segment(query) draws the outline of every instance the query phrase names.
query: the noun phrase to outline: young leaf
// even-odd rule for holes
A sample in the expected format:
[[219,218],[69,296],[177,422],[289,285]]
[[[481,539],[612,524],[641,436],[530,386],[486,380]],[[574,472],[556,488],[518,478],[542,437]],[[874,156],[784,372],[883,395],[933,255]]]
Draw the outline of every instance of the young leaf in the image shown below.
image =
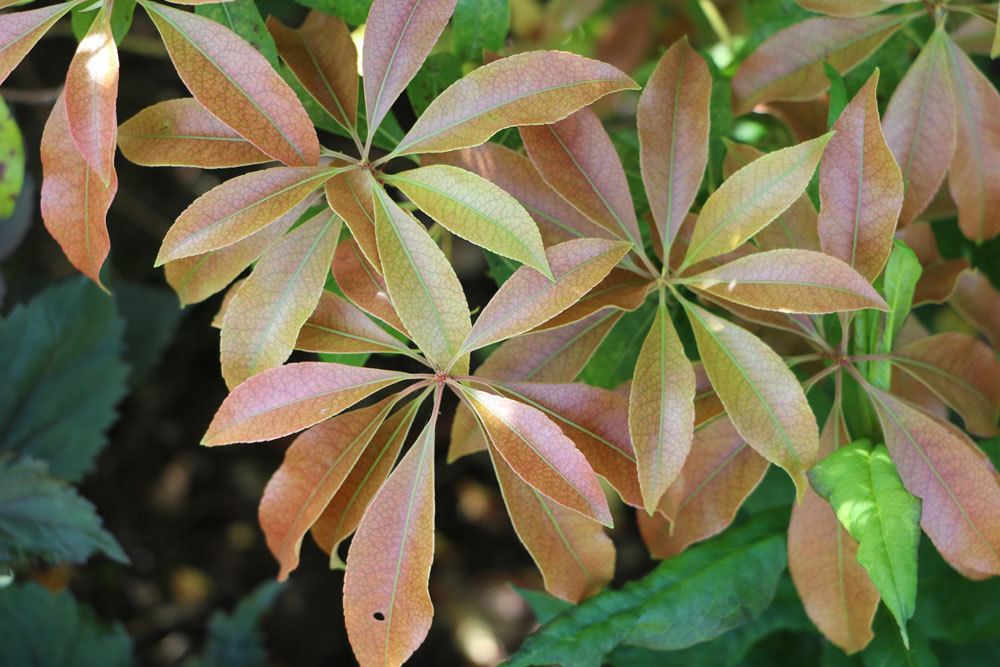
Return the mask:
[[385,281],[365,258],[357,242],[349,237],[340,243],[334,257],[332,268],[335,280],[348,299],[363,310],[376,317],[402,332],[406,331],[390,300]]
[[353,131],[357,121],[357,99],[358,91],[357,68],[357,52],[349,30],[342,20],[317,11],[310,11],[300,28],[290,29],[273,16],[267,18],[267,28],[274,40],[279,54],[308,93],[334,120],[346,129]]
[[911,309],[917,283],[921,275],[921,267],[912,250],[900,241],[894,241],[892,252],[886,265],[882,288],[889,305],[879,353],[889,353]]
[[398,353],[408,351],[404,344],[388,333],[357,307],[345,299],[330,291],[323,291],[316,308],[302,327],[295,344],[295,349],[315,352],[341,354],[353,354],[371,352]]
[[561,327],[587,317],[596,312],[610,308],[626,311],[634,311],[642,305],[654,284],[647,276],[639,275],[631,271],[616,267],[599,283],[572,305],[551,319],[534,328],[533,331],[539,331]]
[[342,173],[325,182],[325,193],[329,206],[344,220],[371,267],[377,271],[381,266],[378,254],[375,227],[374,196],[373,183],[364,169],[354,169]]
[[652,213],[664,249],[667,253],[677,231],[695,200],[708,162],[709,116],[712,79],[706,64],[684,39],[675,43],[658,62],[639,100],[637,119],[642,177]]
[[628,239],[637,249],[643,246],[626,177],[621,161],[610,138],[593,111],[585,108],[554,124],[519,128],[530,159],[547,183],[589,219],[619,238]]
[[242,442],[255,442],[275,439],[301,430],[335,415],[374,392],[407,377],[405,373],[322,362],[300,362],[272,368],[249,379],[231,391],[216,413],[203,439],[203,445],[212,446]]
[[547,256],[555,282],[530,267],[521,267],[503,284],[483,310],[461,348],[463,352],[471,351],[527,331],[545,322],[566,309],[602,280],[625,254],[629,247],[624,243],[600,239],[579,239],[563,243],[548,249]]
[[71,137],[66,114],[65,96],[61,95],[57,100],[46,123],[41,140],[41,156],[43,180],[41,190],[41,213],[46,228],[65,253],[71,264],[103,288],[100,278],[100,270],[111,248],[106,223],[107,212],[117,191],[117,179],[112,169],[111,179],[106,187],[77,151]]
[[885,141],[879,121],[876,93],[878,81],[877,69],[839,117],[833,128],[836,133],[828,145],[820,169],[819,189],[822,204],[818,221],[819,234],[824,252],[846,262],[870,282],[876,278],[886,263],[892,248],[892,240],[903,201],[903,182],[900,170]]
[[704,367],[733,424],[749,445],[770,461],[786,470],[795,482],[799,498],[809,485],[804,474],[818,458],[818,432],[815,419],[797,379],[774,351],[751,333],[686,301],[681,301],[690,319]]
[[366,113],[369,130],[369,141],[391,107],[418,70],[445,27],[455,7],[456,0],[374,0],[366,24],[362,60]]
[[994,349],[1000,349],[1000,294],[985,275],[975,270],[967,270],[959,276],[949,303],[963,318],[986,337]]
[[917,549],[920,533],[921,502],[904,488],[885,447],[881,445],[873,449],[868,441],[861,440],[835,451],[815,466],[808,474],[814,489],[831,504],[840,522],[858,543],[857,560],[866,569],[885,603],[899,624],[904,643],[909,644],[905,624],[913,615],[916,603],[917,573]]
[[280,365],[287,360],[293,349],[300,330],[319,302],[337,245],[342,222],[334,212],[324,210],[286,235],[263,254],[251,275],[242,285],[226,311],[220,341],[222,372],[228,386],[232,388],[261,371]]
[[811,11],[831,16],[850,18],[876,13],[894,4],[902,4],[907,0],[795,0],[800,6]]
[[192,97],[164,101],[146,108],[122,124],[117,131],[119,148],[129,161],[142,166],[185,166],[203,168],[215,168],[236,167],[267,162],[272,159],[219,120]]
[[927,206],[939,189],[956,146],[956,108],[949,71],[950,67],[945,33],[937,29],[929,39],[918,57],[894,92],[886,110],[883,125],[886,141],[901,169],[903,180],[906,186],[899,227],[904,227],[913,221]]
[[260,53],[242,39],[221,25],[207,18],[159,4],[141,0],[162,38],[181,79],[197,100],[223,122],[271,157],[293,166],[315,165],[319,158],[319,146],[317,137],[307,113],[294,93]]
[[387,178],[387,182],[399,189],[422,210],[450,231],[482,247],[533,267],[547,276],[552,277],[537,226],[525,209],[511,196],[499,187],[469,171],[446,165],[431,165],[393,175]]
[[575,446],[543,412],[526,404],[467,387],[461,387],[461,392],[471,405],[492,445],[517,474],[528,484],[556,502],[610,527],[612,521],[606,499],[593,470]]
[[373,184],[375,191],[375,213],[379,255],[392,304],[413,340],[429,359],[443,369],[447,369],[460,355],[460,349],[471,328],[469,311],[464,292],[451,264],[423,226],[391,200],[380,186]]
[[832,135],[828,134],[818,138],[768,154],[739,170],[708,198],[697,219],[682,267],[686,267],[696,263],[734,250],[772,221],[792,204],[803,193]]
[[392,154],[399,155],[442,152],[480,145],[501,129],[517,126],[550,124],[561,119],[607,94],[637,87],[634,81],[613,66],[573,54],[555,51],[533,51],[514,55],[494,61],[472,72],[447,89],[432,103],[404,137]]
[[428,589],[428,581],[434,550],[434,419],[432,419],[379,491],[365,512],[349,550],[344,583],[344,612],[349,639],[359,663],[363,665],[401,665],[423,641],[431,625],[433,609]]
[[795,313],[824,313],[873,308],[886,311],[888,307],[883,299],[862,276],[840,259],[816,251],[784,249],[751,254],[715,268],[685,279],[686,284],[726,300],[754,308]]
[[662,294],[656,316],[639,353],[629,397],[628,412],[629,431],[635,451],[640,484],[646,513],[653,514],[661,498],[680,472],[691,448],[694,420],[695,375],[671,319]]
[[10,74],[44,34],[63,16],[79,2],[66,2],[36,9],[5,13],[0,18],[0,83],[4,82]]

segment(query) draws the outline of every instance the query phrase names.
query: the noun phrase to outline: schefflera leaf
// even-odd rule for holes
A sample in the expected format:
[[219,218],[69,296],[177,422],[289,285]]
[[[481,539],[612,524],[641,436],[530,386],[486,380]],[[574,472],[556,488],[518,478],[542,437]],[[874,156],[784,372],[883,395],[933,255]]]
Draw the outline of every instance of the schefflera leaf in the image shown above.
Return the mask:
[[813,488],[831,504],[840,522],[858,543],[857,560],[868,572],[882,599],[898,623],[904,643],[908,645],[906,625],[915,611],[917,580],[917,550],[920,534],[921,501],[905,489],[884,445],[872,448],[869,441],[859,440],[834,452],[814,466],[809,475]]
[[818,430],[815,418],[797,379],[775,352],[750,332],[686,301],[682,301],[692,326],[704,368],[737,431],[764,457],[787,471],[795,483],[799,498],[809,486],[805,473],[818,458]]
[[896,4],[902,4],[907,0],[795,0],[800,6],[811,11],[831,16],[850,18],[873,14]]
[[406,330],[391,302],[385,280],[366,259],[358,243],[352,238],[345,238],[338,246],[332,266],[333,275],[338,285],[350,301],[366,312],[404,333]]
[[880,125],[876,95],[879,73],[877,69],[846,107],[833,127],[835,134],[828,145],[820,167],[819,188],[822,203],[818,221],[818,229],[824,252],[846,262],[870,282],[876,278],[884,266],[892,249],[892,241],[903,200],[903,181],[901,172],[887,145]]
[[302,327],[295,344],[295,349],[316,352],[342,354],[353,354],[371,352],[400,353],[409,351],[405,344],[387,332],[359,308],[346,299],[331,291],[323,291],[316,308]]
[[350,230],[354,240],[362,252],[371,269],[380,272],[381,264],[378,255],[375,220],[373,181],[365,170],[355,169],[341,173],[326,181],[324,188],[328,204],[344,221]]
[[514,198],[499,187],[472,172],[448,165],[432,165],[407,171],[387,177],[387,182],[400,190],[422,210],[448,230],[484,248],[532,267],[552,278],[541,237],[535,222],[524,208]]
[[75,2],[66,2],[35,9],[5,13],[0,19],[0,84],[5,80],[43,35],[63,16],[79,3]]

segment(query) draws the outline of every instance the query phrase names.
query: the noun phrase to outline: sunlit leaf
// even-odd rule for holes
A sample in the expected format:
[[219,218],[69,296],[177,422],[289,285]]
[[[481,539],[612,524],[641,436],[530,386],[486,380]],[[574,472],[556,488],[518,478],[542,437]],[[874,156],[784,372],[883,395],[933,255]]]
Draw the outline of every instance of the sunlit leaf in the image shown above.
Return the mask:
[[63,16],[75,6],[78,2],[66,2],[36,9],[6,13],[0,16],[0,84],[5,80],[43,35]]
[[350,301],[366,312],[378,318],[402,332],[406,331],[390,300],[385,281],[365,258],[358,244],[352,239],[345,239],[339,245],[334,257],[332,269],[337,284]]
[[314,311],[303,325],[295,343],[296,349],[314,352],[342,354],[354,354],[368,352],[378,352],[397,353],[407,349],[404,344],[387,332],[360,309],[345,299],[330,291],[324,291]]
[[372,182],[365,170],[355,169],[340,174],[325,182],[325,194],[330,207],[344,220],[371,267],[378,271],[381,265],[378,255],[375,227],[374,194]]
[[605,309],[612,308],[628,311],[634,311],[642,305],[654,284],[648,277],[616,267],[599,283],[568,308],[532,330],[539,331],[565,326]]

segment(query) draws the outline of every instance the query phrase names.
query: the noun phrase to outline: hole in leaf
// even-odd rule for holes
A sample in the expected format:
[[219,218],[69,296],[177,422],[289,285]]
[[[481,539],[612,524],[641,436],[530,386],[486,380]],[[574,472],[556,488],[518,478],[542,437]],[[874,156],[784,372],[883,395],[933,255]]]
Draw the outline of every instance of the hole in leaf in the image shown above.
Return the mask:
[[381,612],[376,612],[373,614],[373,618],[378,621],[384,621],[385,617],[383,613]]

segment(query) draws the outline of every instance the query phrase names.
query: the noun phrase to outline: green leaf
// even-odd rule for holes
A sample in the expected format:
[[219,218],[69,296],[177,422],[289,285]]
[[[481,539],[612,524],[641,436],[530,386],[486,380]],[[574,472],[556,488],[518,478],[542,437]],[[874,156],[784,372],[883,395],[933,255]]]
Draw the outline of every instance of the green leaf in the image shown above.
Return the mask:
[[930,647],[927,637],[919,627],[914,627],[910,637],[910,647],[906,647],[889,614],[881,611],[877,614],[874,626],[875,637],[861,655],[865,667],[939,667],[940,663]]
[[[910,312],[916,284],[922,273],[922,267],[915,253],[901,240],[896,239],[883,275],[881,291],[889,306],[877,345],[871,345],[873,353],[888,354],[892,350],[896,338]],[[885,359],[871,362],[867,372],[868,376],[876,386],[888,391],[891,378],[891,363]],[[863,314],[869,324],[869,335],[873,337],[877,335],[877,329],[874,323],[883,316],[873,311],[868,311]]]
[[512,585],[513,589],[523,598],[535,616],[537,621],[541,624],[547,623],[564,611],[573,607],[573,604],[544,592]]
[[722,139],[732,137],[734,121],[731,102],[732,94],[730,79],[721,72],[712,60],[707,59],[709,70],[713,80],[712,91],[710,101],[710,117],[708,183],[710,192],[714,191],[723,180],[723,162],[726,152],[726,147]]
[[1000,639],[1000,605],[995,603],[1000,597],[1000,578],[994,577],[980,581],[966,579],[945,562],[929,542],[924,540],[919,554],[920,574],[918,593],[919,604],[913,622],[925,631],[930,639],[966,644]]
[[18,460],[3,455],[0,459],[0,563],[10,565],[37,558],[53,564],[67,561],[81,563],[98,551],[121,563],[128,563],[128,558],[114,537],[104,529],[93,505],[78,495],[73,487],[49,476],[46,464],[27,457]]
[[510,13],[509,0],[458,0],[452,19],[454,49],[462,60],[481,64],[484,49],[496,51],[502,47],[510,27]]
[[787,512],[777,511],[756,516],[751,522],[662,563],[643,579],[628,583],[621,590],[604,592],[564,612],[531,636],[508,663],[511,667],[557,663],[577,667],[596,667],[612,649],[625,643],[663,650],[675,650],[711,639],[734,627],[757,617],[771,602],[786,561],[783,533],[787,519]]
[[[24,185],[25,177],[25,159],[22,133],[7,104],[0,98],[0,218],[8,218],[13,214],[18,198]],[[5,223],[0,219],[0,226]]]
[[348,23],[355,26],[365,23],[373,0],[296,0],[300,5],[342,18]]
[[[115,42],[119,44],[130,30],[136,5],[136,0],[116,0],[112,8],[111,23],[112,32]],[[78,41],[82,40],[86,35],[98,14],[99,3],[83,3],[73,10],[71,16],[71,25],[74,35]]]
[[880,445],[872,449],[870,441],[860,440],[834,452],[815,466],[808,475],[817,493],[829,501],[842,525],[859,544],[857,560],[867,570],[886,605],[896,619],[906,646],[909,642],[905,623],[913,616],[916,603],[917,573],[917,550],[920,534],[921,501],[905,489],[885,446]]
[[245,40],[265,57],[271,65],[277,68],[279,64],[279,59],[276,45],[267,28],[254,0],[229,0],[224,2],[200,5],[195,7],[195,13],[210,19],[228,28]]
[[829,103],[827,122],[828,129],[833,127],[837,120],[848,103],[848,95],[844,80],[840,73],[833,67],[828,62],[824,61],[823,66],[826,75],[830,82]]
[[450,52],[440,52],[431,55],[427,58],[407,88],[407,95],[416,116],[422,115],[431,102],[444,90],[463,76],[461,62],[455,54]]
[[131,369],[129,380],[133,386],[137,386],[155,366],[171,341],[179,324],[182,312],[178,305],[176,296],[168,289],[134,283],[115,285],[118,308],[125,320],[124,343],[124,357]]
[[267,581],[257,586],[254,591],[240,601],[231,615],[217,610],[209,620],[208,641],[204,656],[200,662],[201,667],[227,667],[235,665],[242,667],[262,667],[267,664],[267,657],[263,643],[264,638],[259,626],[261,617],[269,611],[275,600],[284,587],[276,581]]
[[53,476],[76,481],[92,468],[94,458],[106,442],[104,433],[116,419],[115,407],[126,391],[127,366],[121,361],[123,322],[116,312],[114,300],[84,278],[77,278],[48,289],[26,306],[18,306],[0,322],[0,423],[0,452],[14,452],[46,461]]
[[3,648],[0,663],[12,666],[40,666],[58,665],[62,667],[125,667],[131,664],[132,641],[121,624],[105,625],[100,623],[89,608],[78,603],[69,591],[53,594],[36,583],[30,582],[0,589],[0,644]]
[[638,310],[626,313],[615,325],[601,344],[579,376],[579,380],[591,385],[611,389],[631,378],[642,343],[655,317],[657,308],[656,296],[652,295]]

